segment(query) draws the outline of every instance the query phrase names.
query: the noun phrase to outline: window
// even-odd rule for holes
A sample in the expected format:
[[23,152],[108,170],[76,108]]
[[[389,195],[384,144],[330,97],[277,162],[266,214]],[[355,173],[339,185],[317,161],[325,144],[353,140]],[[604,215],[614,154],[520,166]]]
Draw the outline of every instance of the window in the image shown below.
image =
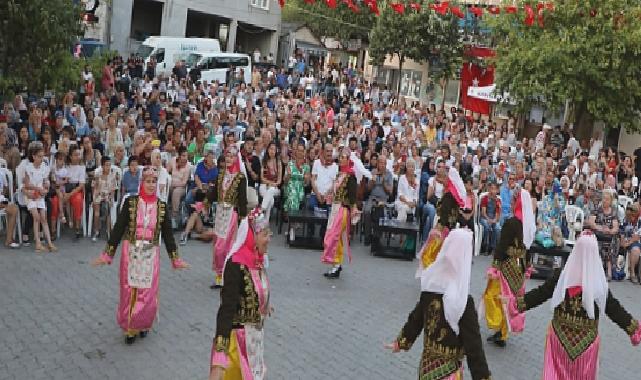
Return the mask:
[[161,49],[158,49],[155,55],[156,61],[157,63],[161,63],[164,61],[165,57],[165,49],[163,48],[159,48]]
[[254,8],[255,7],[267,10],[269,9],[269,0],[251,0],[251,4]]

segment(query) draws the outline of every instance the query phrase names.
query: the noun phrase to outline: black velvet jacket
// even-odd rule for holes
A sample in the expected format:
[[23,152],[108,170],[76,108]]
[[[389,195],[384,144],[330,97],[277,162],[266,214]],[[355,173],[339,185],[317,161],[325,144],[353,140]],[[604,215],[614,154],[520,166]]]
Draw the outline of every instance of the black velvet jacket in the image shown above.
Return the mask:
[[[600,311],[595,303],[595,319],[590,319],[583,307],[581,293],[572,297],[566,292],[565,300],[555,308],[552,323],[552,327],[568,355],[573,360],[580,356],[594,341],[598,335],[598,327]],[[544,284],[526,293],[524,297],[518,297],[518,306],[521,311],[529,310],[540,305],[552,297],[561,272],[557,271],[554,276],[548,279]],[[609,291],[606,303],[605,314],[630,336],[634,334],[638,327],[638,322],[622,307],[617,299]]]
[[215,351],[228,353],[230,340],[230,336],[232,329],[241,327],[245,324],[250,323],[255,325],[262,326],[263,321],[263,317],[260,312],[260,307],[258,295],[255,289],[251,274],[246,266],[228,260],[224,270],[224,286],[221,291],[221,301],[217,316],[215,343]]
[[[136,240],[136,222],[139,196],[130,196],[125,201],[121,209],[114,226],[111,232],[110,237],[104,250],[109,256],[113,257],[118,246],[121,240],[128,240],[132,245]],[[166,213],[167,207],[165,202],[157,200],[157,219],[152,242],[155,246],[159,244],[160,236],[162,233],[162,238],[169,256],[172,260],[178,258],[177,248],[173,234],[170,218],[166,217]]]
[[223,190],[223,182],[225,175],[225,168],[219,172],[217,183],[217,190],[215,200],[220,203],[224,202],[229,204],[234,205],[239,216],[238,221],[239,221],[248,214],[247,205],[247,186],[246,188],[247,181],[246,177],[241,173],[237,173],[232,181],[232,183],[226,192]]
[[490,372],[487,365],[479,329],[478,318],[473,299],[469,295],[465,310],[459,322],[459,336],[455,334],[445,319],[443,304],[443,295],[430,292],[422,292],[420,299],[401,331],[397,339],[400,349],[409,350],[422,330],[424,331],[423,351],[419,371],[419,379],[424,380],[436,380],[444,378],[456,372],[461,366],[463,357],[467,356],[468,367],[474,380],[490,379]]
[[340,202],[343,206],[347,207],[351,207],[356,204],[357,196],[357,183],[356,179],[354,175],[349,175],[347,179],[343,181],[337,190],[334,196],[334,202]]

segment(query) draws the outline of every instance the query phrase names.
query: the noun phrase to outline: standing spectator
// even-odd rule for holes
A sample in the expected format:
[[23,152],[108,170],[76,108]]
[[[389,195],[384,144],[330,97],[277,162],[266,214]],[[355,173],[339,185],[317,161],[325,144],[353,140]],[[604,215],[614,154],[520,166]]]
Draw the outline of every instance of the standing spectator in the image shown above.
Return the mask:
[[185,196],[187,189],[187,182],[188,182],[191,170],[186,149],[183,147],[179,147],[177,151],[178,155],[172,161],[169,166],[169,172],[172,176],[172,182],[170,188],[172,208],[172,223],[173,229],[177,227],[179,209],[182,198]]
[[40,230],[44,235],[47,243],[47,247],[50,252],[58,251],[52,242],[47,219],[45,199],[50,184],[48,179],[49,175],[49,167],[43,162],[44,154],[42,143],[38,142],[32,142],[29,147],[28,158],[29,162],[26,166],[23,187],[27,197],[27,207],[33,219],[35,250],[38,253],[42,253],[45,249],[40,240]]
[[369,195],[363,206],[363,221],[365,233],[365,245],[369,245],[373,239],[378,244],[378,236],[373,236],[372,223],[378,224],[379,220],[383,215],[385,206],[393,190],[393,178],[392,174],[386,167],[387,158],[382,155],[377,157],[376,167],[372,169],[372,178],[367,181],[367,188]]
[[286,186],[285,191],[285,200],[283,208],[285,213],[294,210],[299,210],[305,197],[304,186],[310,182],[310,170],[309,166],[305,161],[305,147],[302,145],[298,145],[295,152],[295,157],[294,161],[290,161],[287,167],[285,177]]
[[480,222],[483,227],[483,236],[482,251],[488,254],[492,253],[496,246],[500,233],[501,228],[500,224],[501,210],[502,210],[500,197],[498,197],[497,183],[490,183],[488,194],[481,200],[480,207]]
[[112,60],[109,60],[102,69],[101,88],[103,92],[107,92],[113,88],[115,83],[114,80],[114,76],[112,64]]
[[602,192],[602,204],[590,215],[586,226],[594,230],[599,242],[599,249],[604,266],[607,268],[607,276],[610,281],[612,278],[612,265],[618,254],[618,245],[619,223],[617,216],[617,210],[613,203],[612,193],[608,192]]
[[110,211],[114,201],[114,195],[117,188],[116,175],[116,169],[111,166],[111,159],[107,156],[101,158],[101,166],[96,169],[94,175],[95,175],[92,187],[93,193],[93,200],[92,204],[93,210],[93,227],[94,231],[92,237],[92,241],[96,243],[100,230],[100,220],[101,212],[107,216],[107,231],[110,231],[111,221]]
[[[7,183],[3,170],[0,167],[0,210],[4,211],[6,218],[6,227],[5,247],[14,249],[20,247],[20,245],[14,241],[14,234],[18,212],[18,208],[10,198],[10,194],[9,183]],[[6,169],[8,175],[14,175]],[[0,135],[5,135],[1,131]]]
[[327,210],[331,205],[331,199],[328,198],[332,191],[332,184],[338,173],[338,167],[333,160],[333,147],[329,142],[323,145],[323,153],[318,159],[314,160],[311,175],[312,192],[310,198],[309,207],[313,210],[316,206]]
[[418,183],[416,179],[416,164],[414,160],[410,159],[405,163],[406,169],[405,174],[400,176],[398,184],[398,190],[397,198],[395,202],[395,207],[398,214],[396,219],[402,222],[406,222],[408,213],[413,213],[416,207],[418,199]]
[[69,178],[68,182],[65,186],[65,205],[70,205],[72,212],[72,216],[69,221],[70,227],[76,229],[75,240],[79,239],[82,235],[81,229],[84,207],[83,207],[86,178],[86,169],[81,160],[81,152],[79,147],[72,145],[69,149],[69,163],[67,170]]

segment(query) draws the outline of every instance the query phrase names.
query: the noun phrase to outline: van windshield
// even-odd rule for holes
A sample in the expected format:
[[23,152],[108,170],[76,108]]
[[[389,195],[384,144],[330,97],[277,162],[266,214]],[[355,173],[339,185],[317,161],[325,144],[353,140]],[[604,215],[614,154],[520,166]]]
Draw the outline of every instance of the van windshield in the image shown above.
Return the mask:
[[186,64],[187,68],[191,68],[195,67],[199,60],[200,60],[202,56],[203,55],[199,54],[192,53],[191,55],[190,53],[186,60]]
[[141,44],[137,51],[137,55],[145,59],[148,58],[154,49],[153,47],[147,45]]

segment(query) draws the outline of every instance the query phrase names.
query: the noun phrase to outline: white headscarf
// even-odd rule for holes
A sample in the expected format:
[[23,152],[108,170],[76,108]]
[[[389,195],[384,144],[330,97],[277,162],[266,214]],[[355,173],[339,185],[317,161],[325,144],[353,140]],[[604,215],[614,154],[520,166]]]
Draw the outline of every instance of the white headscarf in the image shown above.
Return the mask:
[[473,233],[468,229],[459,228],[451,231],[445,240],[435,262],[428,268],[422,271],[421,278],[421,290],[429,292],[443,294],[444,314],[449,325],[455,333],[459,335],[459,321],[467,304],[470,287],[470,277],[473,248]]
[[523,218],[522,222],[523,228],[523,243],[528,250],[534,240],[536,232],[536,226],[535,217],[533,209],[532,202],[529,192],[521,188],[521,197]]
[[605,312],[605,307],[608,294],[608,285],[606,277],[599,254],[599,250],[597,240],[595,236],[591,234],[582,234],[576,241],[575,245],[560,276],[554,291],[551,304],[552,311],[565,299],[566,289],[576,286],[582,286],[582,300],[584,308],[591,319],[595,319],[594,307],[595,301],[601,312]]

